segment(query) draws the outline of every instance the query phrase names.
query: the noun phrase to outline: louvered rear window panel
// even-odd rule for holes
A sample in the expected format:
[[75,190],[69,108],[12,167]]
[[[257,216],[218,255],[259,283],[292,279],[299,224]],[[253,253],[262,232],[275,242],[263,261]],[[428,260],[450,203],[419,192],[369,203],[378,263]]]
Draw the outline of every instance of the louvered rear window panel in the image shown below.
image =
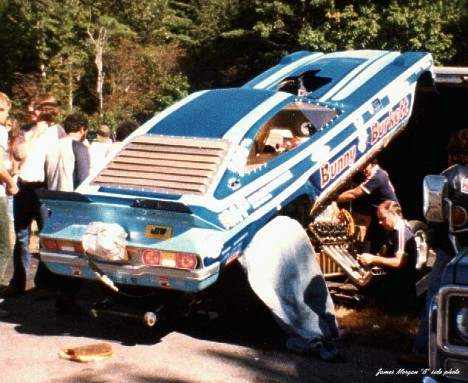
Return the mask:
[[93,181],[93,184],[108,187],[180,194],[204,194],[221,164],[229,146],[226,140],[200,139],[146,135],[136,137],[124,147],[110,163],[107,167],[103,169]]

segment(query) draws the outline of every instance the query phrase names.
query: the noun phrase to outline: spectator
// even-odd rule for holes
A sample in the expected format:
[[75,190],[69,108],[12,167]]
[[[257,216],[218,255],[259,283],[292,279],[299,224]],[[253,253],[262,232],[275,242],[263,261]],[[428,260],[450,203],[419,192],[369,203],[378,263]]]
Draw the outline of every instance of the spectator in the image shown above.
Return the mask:
[[90,166],[90,173],[94,172],[104,164],[110,148],[112,144],[111,133],[112,135],[111,129],[106,125],[101,125],[97,130],[97,141],[91,143],[89,149],[91,165]]
[[73,114],[66,117],[63,123],[63,126],[67,136],[59,140],[57,144],[47,153],[45,165],[47,188],[51,190],[64,191],[73,191],[78,187],[89,174],[90,164],[90,158],[88,148],[83,142],[86,137],[88,130],[88,120],[83,116],[77,114]]
[[32,127],[34,127],[38,119],[39,113],[39,112],[36,107],[37,103],[37,97],[31,97],[28,104],[27,103],[26,116],[26,122],[22,127],[21,125],[21,130],[25,131],[29,131]]
[[110,148],[107,154],[107,158],[113,157],[122,147],[122,142],[132,133],[139,127],[138,123],[132,120],[125,120],[120,123],[116,129],[116,139]]
[[[73,114],[66,117],[63,123],[63,126],[67,136],[60,139],[56,145],[47,153],[46,158],[45,167],[47,184],[48,190],[65,191],[73,191],[78,187],[89,174],[90,164],[90,159],[88,147],[83,142],[87,135],[88,131],[88,121],[86,117],[78,114]],[[51,280],[50,287],[57,291],[57,308],[59,313],[64,314],[77,314],[81,311],[79,307],[75,302],[75,297],[82,283],[82,279],[75,279],[54,275],[53,280]]]
[[[2,281],[9,261],[11,249],[10,244],[10,229],[9,220],[7,216],[7,207],[6,194],[13,195],[18,192],[17,186],[7,170],[6,163],[7,162],[6,153],[8,149],[8,134],[5,125],[7,121],[8,114],[11,107],[11,102],[7,95],[0,93],[0,223],[0,282]],[[8,316],[8,311],[0,310],[0,317]]]
[[387,200],[398,201],[394,188],[389,178],[388,173],[379,166],[375,158],[361,171],[366,178],[361,184],[354,188],[343,192],[337,197],[336,202],[341,203],[353,201],[353,214],[357,213],[369,217],[367,224],[368,228],[365,239],[367,240],[372,239],[370,251],[376,253],[385,242],[385,238],[379,225],[376,213],[377,207],[383,202]]
[[[51,94],[41,94],[35,101],[35,108],[38,112],[37,121],[32,127],[25,127],[21,129],[14,150],[15,157],[19,162],[19,171],[18,184],[19,190],[14,199],[14,224],[16,239],[13,253],[14,271],[8,287],[0,292],[0,297],[7,297],[21,294],[25,291],[27,276],[30,267],[31,257],[29,250],[30,230],[32,221],[35,220],[39,231],[42,229],[45,210],[36,194],[37,189],[44,188],[45,174],[44,167],[46,154],[57,142],[61,138],[65,136],[63,128],[55,122],[58,112],[58,105],[56,99]],[[34,280],[36,288],[43,289],[47,287],[47,279],[52,275],[42,262],[40,262]]]
[[[6,154],[6,163],[7,169],[15,181],[15,185],[17,181],[18,165],[19,167],[18,161],[15,160],[13,151],[19,132],[19,125],[18,120],[14,118],[8,117],[7,121],[5,126],[6,126],[8,133],[8,148]],[[13,196],[9,195],[7,198],[8,214],[12,223],[14,221],[13,212]]]
[[118,142],[122,142],[132,133],[136,130],[139,126],[137,122],[132,120],[125,120],[120,123],[116,129],[116,141]]
[[416,241],[412,232],[402,216],[401,209],[398,203],[391,200],[387,200],[380,204],[377,210],[377,214],[380,223],[388,233],[386,244],[381,252],[377,255],[366,253],[361,254],[358,259],[361,264],[369,267],[378,266],[383,268],[387,273],[380,286],[372,286],[372,290],[387,307],[394,312],[404,312],[413,311],[416,307],[416,289],[415,285],[416,279],[415,275],[416,269],[415,269],[417,253]]

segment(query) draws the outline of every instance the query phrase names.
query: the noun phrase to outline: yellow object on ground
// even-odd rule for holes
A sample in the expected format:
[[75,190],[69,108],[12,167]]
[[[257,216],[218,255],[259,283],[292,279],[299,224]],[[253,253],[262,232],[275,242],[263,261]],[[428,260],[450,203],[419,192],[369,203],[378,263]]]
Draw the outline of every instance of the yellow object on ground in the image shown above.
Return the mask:
[[64,359],[80,362],[89,362],[101,360],[112,356],[112,349],[110,344],[106,343],[98,343],[94,344],[69,348],[64,348],[59,354],[60,357]]

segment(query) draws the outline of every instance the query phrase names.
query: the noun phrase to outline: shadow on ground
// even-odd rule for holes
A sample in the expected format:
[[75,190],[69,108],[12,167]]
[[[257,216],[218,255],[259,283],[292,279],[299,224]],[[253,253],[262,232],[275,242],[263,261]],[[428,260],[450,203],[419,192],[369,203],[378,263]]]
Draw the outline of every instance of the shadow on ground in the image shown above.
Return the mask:
[[[99,282],[86,282],[78,296],[78,301],[86,313],[78,316],[60,316],[56,313],[54,300],[38,300],[36,294],[30,290],[22,296],[3,300],[0,308],[10,311],[11,315],[1,321],[13,323],[18,333],[46,336],[66,335],[79,338],[86,337],[99,340],[117,342],[125,346],[156,345],[171,332],[183,333],[193,338],[247,347],[271,358],[287,359],[294,364],[295,376],[302,382],[341,382],[345,370],[348,382],[419,382],[421,377],[410,377],[392,376],[375,378],[379,368],[397,371],[401,367],[396,361],[396,355],[410,348],[417,318],[404,316],[394,317],[377,310],[366,310],[358,311],[341,308],[337,309],[340,325],[348,334],[337,346],[344,356],[344,360],[336,364],[327,363],[314,358],[285,352],[284,345],[286,336],[273,319],[268,310],[253,293],[240,268],[234,265],[217,284],[203,293],[205,304],[196,306],[190,313],[169,318],[169,322],[148,329],[141,319],[116,317],[95,319],[87,313],[92,307],[92,303],[105,296]],[[250,357],[215,350],[210,357],[247,369],[252,363],[252,369],[258,369],[258,364]],[[291,381],[284,372],[273,364],[264,366],[265,374],[260,373],[254,382],[284,382]],[[154,375],[149,381],[173,382]],[[278,379],[263,379],[274,371]],[[143,376],[134,381],[145,382],[148,378]]]

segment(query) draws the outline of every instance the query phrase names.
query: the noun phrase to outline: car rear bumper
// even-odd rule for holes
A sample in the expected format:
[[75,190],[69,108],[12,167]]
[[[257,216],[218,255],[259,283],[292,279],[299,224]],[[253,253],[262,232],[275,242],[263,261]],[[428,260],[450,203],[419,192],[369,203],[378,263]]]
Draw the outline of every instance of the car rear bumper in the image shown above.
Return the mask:
[[142,265],[136,265],[96,262],[99,273],[94,270],[85,258],[77,255],[67,255],[52,253],[41,251],[41,259],[53,273],[66,276],[88,279],[99,279],[98,274],[102,274],[108,277],[113,283],[129,285],[159,288],[191,292],[195,292],[205,289],[216,281],[220,270],[219,263],[216,263],[202,269],[192,270],[185,270],[157,267],[153,267]]

